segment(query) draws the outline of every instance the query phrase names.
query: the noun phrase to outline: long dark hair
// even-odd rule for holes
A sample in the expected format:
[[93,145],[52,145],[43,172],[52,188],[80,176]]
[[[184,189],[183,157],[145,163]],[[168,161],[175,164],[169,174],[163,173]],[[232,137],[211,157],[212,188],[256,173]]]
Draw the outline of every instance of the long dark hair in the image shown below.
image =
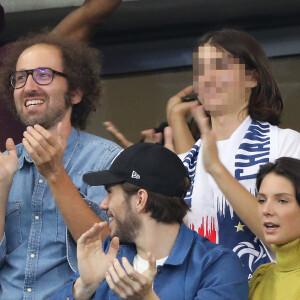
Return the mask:
[[266,121],[273,125],[278,125],[280,122],[280,116],[283,109],[283,104],[281,95],[270,68],[268,59],[262,48],[256,40],[252,36],[245,32],[231,29],[224,29],[207,33],[198,40],[193,51],[198,52],[199,46],[203,46],[205,44],[210,44],[221,50],[225,50],[245,64],[245,68],[252,71],[257,82],[257,86],[251,89],[251,93],[247,108],[248,112],[252,119],[260,121]]

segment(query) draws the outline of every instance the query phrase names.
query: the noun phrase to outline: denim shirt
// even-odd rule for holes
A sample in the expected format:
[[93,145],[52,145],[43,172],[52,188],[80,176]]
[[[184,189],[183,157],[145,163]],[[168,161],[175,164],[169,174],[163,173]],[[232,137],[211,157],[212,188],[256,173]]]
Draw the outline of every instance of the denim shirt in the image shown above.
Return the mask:
[[[68,282],[70,277],[77,270],[76,253],[76,245],[66,228],[64,220],[57,206],[45,179],[38,172],[31,158],[21,143],[17,146],[18,162],[18,170],[14,177],[8,201],[5,224],[5,234],[0,245],[0,300],[33,299],[39,300],[48,299],[61,286]],[[108,169],[115,155],[120,151],[120,147],[108,140],[72,129],[63,158],[63,164],[71,179],[91,208],[97,212],[101,218],[106,219],[106,215],[98,206],[106,194],[104,186],[92,187],[82,182],[82,175],[87,172]]]
[[[153,289],[161,300],[248,300],[248,283],[245,271],[237,256],[230,249],[226,249],[219,245],[213,243],[188,228],[182,223],[174,246],[168,258],[163,265],[157,267],[157,274],[154,280]],[[121,300],[121,298],[111,291],[105,279],[97,289],[92,299],[97,300]],[[71,282],[59,290],[52,298],[52,300],[73,300],[72,291],[73,285],[80,274],[77,273],[73,275]],[[131,264],[137,252],[134,244],[124,244],[120,246],[117,257],[122,265],[122,256],[127,257]],[[107,252],[109,248],[110,242],[108,237],[103,244],[104,251]]]

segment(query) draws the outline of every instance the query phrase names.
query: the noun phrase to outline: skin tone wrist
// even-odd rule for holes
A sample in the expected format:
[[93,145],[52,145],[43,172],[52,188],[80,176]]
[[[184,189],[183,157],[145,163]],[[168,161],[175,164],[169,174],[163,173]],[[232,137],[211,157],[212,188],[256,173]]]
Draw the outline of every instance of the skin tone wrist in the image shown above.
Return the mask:
[[220,161],[219,159],[217,160],[218,159],[214,160],[212,164],[207,168],[207,172],[214,177],[221,176],[226,172],[226,168],[224,166]]
[[90,284],[92,285],[86,285],[82,280],[80,276],[76,281],[73,287],[73,296],[75,300],[86,300],[90,299],[93,294],[94,294],[100,283]]
[[160,299],[154,291],[152,288],[148,294],[144,296],[143,300],[158,300]]

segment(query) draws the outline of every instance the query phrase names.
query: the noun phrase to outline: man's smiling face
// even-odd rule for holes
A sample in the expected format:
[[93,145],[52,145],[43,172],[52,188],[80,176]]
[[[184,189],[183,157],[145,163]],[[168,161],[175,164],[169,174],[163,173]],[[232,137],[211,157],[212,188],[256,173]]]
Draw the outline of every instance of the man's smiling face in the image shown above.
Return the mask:
[[[31,75],[29,75],[26,84],[21,88],[14,90],[14,99],[17,112],[21,120],[25,126],[31,126],[38,124],[47,129],[53,128],[57,123],[61,121],[68,110],[72,107],[67,104],[66,97],[68,86],[66,78],[58,75],[54,75],[53,80],[49,85],[40,85],[35,82]],[[28,48],[21,53],[16,65],[16,71],[23,70],[27,70],[39,68],[49,68],[63,73],[63,64],[60,50],[54,46],[45,44],[37,44]]]

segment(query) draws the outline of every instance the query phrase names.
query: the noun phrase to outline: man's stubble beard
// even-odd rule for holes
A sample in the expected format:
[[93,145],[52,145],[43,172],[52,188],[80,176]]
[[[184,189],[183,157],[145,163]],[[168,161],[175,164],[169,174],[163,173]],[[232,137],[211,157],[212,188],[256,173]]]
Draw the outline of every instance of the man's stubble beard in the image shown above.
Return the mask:
[[119,237],[120,243],[134,243],[136,237],[141,227],[141,221],[133,214],[129,203],[127,203],[126,216],[125,220],[123,221],[118,220],[120,219],[115,218],[115,222],[116,228],[115,232],[111,235],[111,238],[115,237]]
[[[16,104],[15,106],[15,110],[18,117],[22,123],[25,127],[29,126],[33,126],[37,124],[48,130],[54,127],[55,126],[62,120],[66,113],[69,107],[71,106],[70,93],[69,91],[68,91],[64,93],[64,106],[62,107],[48,108],[46,112],[47,113],[42,116],[37,116],[33,118],[28,117],[19,113],[17,110]],[[30,97],[40,96],[42,95],[37,93],[33,92],[35,93],[28,93],[29,98]],[[43,95],[45,99],[46,98],[49,99],[48,95]]]

